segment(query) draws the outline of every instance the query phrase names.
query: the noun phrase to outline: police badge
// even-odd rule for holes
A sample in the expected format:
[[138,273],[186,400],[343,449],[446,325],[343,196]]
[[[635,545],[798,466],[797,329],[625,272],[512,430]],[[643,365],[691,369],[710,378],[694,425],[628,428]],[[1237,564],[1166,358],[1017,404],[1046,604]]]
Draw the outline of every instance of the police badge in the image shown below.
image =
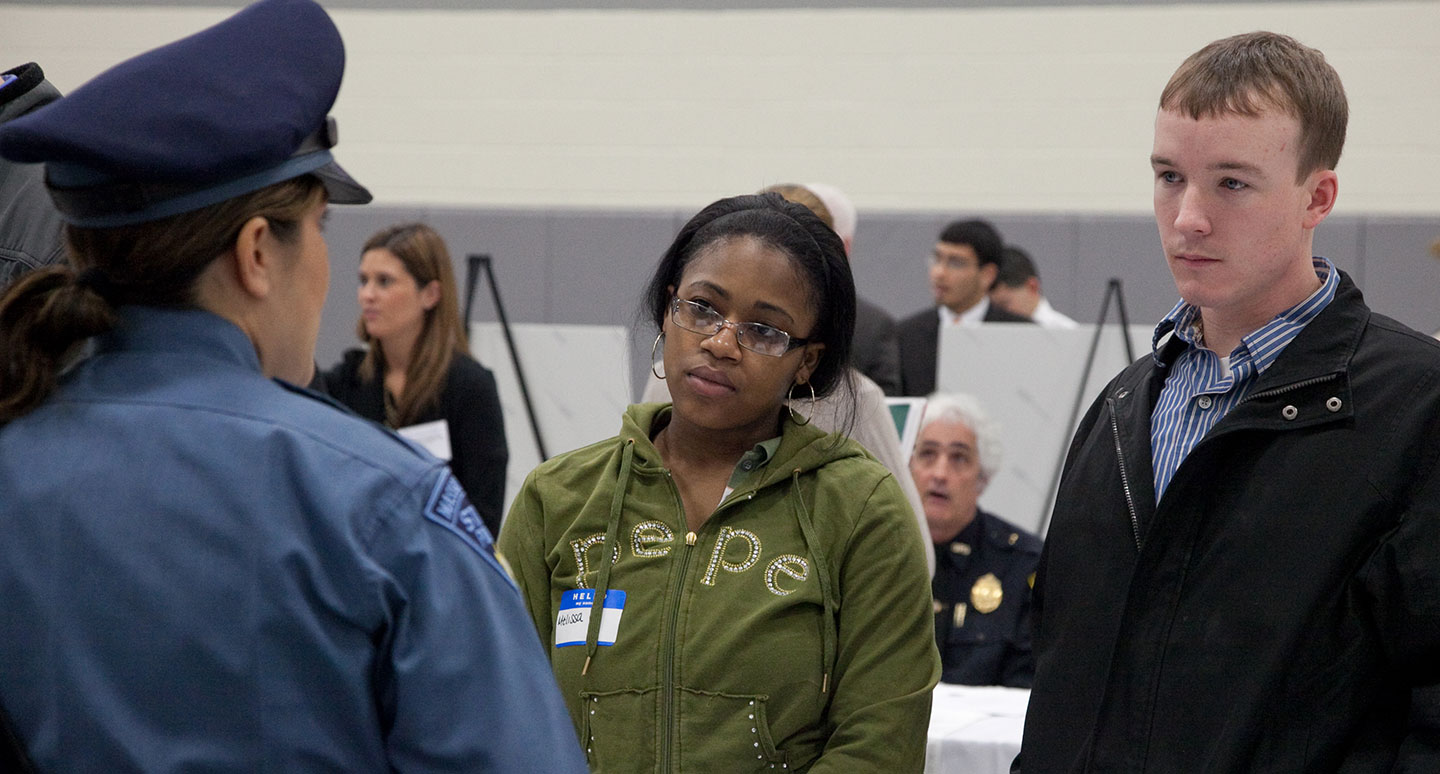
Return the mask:
[[986,573],[975,582],[970,593],[971,606],[978,612],[984,614],[990,613],[999,608],[1003,598],[1003,590],[1001,584],[996,575],[992,573]]

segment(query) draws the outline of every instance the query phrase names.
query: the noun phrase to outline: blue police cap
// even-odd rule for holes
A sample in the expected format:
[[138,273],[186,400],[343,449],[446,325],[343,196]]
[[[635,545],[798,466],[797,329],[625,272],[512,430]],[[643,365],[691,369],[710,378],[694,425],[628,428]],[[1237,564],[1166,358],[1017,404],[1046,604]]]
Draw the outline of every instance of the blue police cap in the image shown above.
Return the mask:
[[312,0],[261,0],[213,27],[117,64],[63,98],[0,127],[0,155],[15,162],[46,164],[46,184],[64,220],[77,226],[107,228],[146,222],[196,210],[307,173],[319,177],[334,203],[367,203],[372,194],[336,164],[330,151],[337,139],[334,121],[326,117],[338,93],[344,66],[344,49],[338,30],[324,10]]

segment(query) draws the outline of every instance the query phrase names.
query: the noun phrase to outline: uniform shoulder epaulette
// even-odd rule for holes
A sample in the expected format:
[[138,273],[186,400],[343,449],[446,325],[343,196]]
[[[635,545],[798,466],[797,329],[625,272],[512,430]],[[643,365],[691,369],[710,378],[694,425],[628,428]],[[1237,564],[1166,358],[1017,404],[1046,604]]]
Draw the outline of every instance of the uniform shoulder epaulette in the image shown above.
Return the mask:
[[356,416],[350,408],[329,395],[312,389],[294,384],[278,378],[273,378],[273,382],[290,392],[325,404],[342,412]]
[[1006,522],[996,516],[988,521],[985,539],[997,546],[1008,550],[1037,555],[1041,552],[1043,542],[1037,537]]

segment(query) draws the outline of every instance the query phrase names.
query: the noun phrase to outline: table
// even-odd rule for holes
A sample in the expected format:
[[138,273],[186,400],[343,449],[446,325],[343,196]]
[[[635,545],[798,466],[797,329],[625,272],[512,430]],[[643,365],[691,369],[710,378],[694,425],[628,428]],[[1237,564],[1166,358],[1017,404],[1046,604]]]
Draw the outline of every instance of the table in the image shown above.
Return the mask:
[[1030,692],[1025,689],[952,685],[941,683],[934,690],[927,744],[925,774],[1008,774],[1011,763],[1020,748],[1025,714]]

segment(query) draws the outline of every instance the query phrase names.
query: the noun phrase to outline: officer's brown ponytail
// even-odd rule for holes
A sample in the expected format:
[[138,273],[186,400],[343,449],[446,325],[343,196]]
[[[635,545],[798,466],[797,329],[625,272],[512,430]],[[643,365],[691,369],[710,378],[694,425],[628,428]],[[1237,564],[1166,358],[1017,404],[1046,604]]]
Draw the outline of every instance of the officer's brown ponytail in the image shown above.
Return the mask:
[[180,307],[193,305],[196,280],[213,261],[233,247],[243,224],[255,215],[268,218],[277,237],[287,241],[297,237],[300,218],[321,199],[324,190],[319,180],[307,174],[203,209],[147,223],[108,229],[85,229],[68,226],[66,232],[73,268],[51,268],[20,277],[0,298],[0,426],[36,408],[55,388],[57,379],[86,339],[110,330],[117,322],[116,307],[127,304]]
[[41,270],[21,277],[0,300],[0,425],[25,413],[53,390],[57,375],[85,339],[110,329],[115,323],[114,309],[91,287],[78,281],[78,274],[69,268],[58,267]]

